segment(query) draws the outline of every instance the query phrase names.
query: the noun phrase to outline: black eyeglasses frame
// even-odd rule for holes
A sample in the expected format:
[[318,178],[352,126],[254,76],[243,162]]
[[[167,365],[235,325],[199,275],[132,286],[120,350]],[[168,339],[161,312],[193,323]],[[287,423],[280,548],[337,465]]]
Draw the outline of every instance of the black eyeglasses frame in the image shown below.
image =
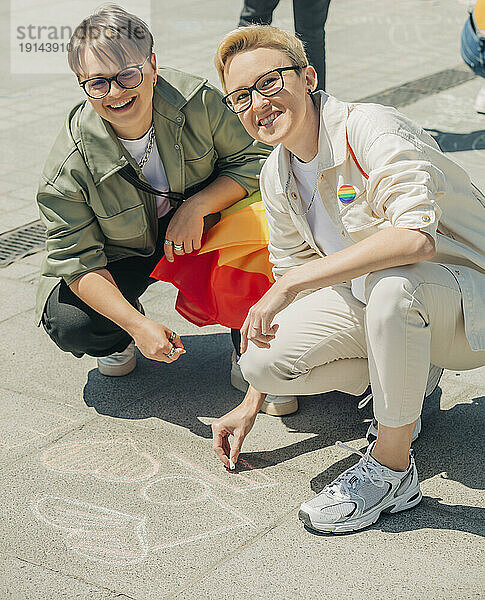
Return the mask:
[[[126,89],[134,89],[140,85],[143,81],[143,68],[145,64],[151,55],[147,55],[144,61],[140,64],[127,66],[122,69],[112,77],[104,77],[100,76],[87,79],[79,83],[80,87],[82,87],[87,96],[93,99],[101,99],[105,97],[110,93],[111,87],[112,82],[115,81],[121,88]],[[128,87],[124,85],[117,79],[119,75],[128,69],[132,69],[135,68],[140,72],[141,78],[140,82],[136,85],[132,87]],[[86,84],[90,81],[97,80],[104,79],[108,84],[108,89],[106,93],[102,96],[93,96],[88,93],[86,89]]]
[[[253,101],[252,98],[252,92],[256,90],[259,93],[265,97],[270,97],[277,94],[279,92],[284,88],[285,82],[282,73],[287,71],[294,70],[296,73],[304,68],[300,66],[294,65],[294,66],[275,68],[261,75],[252,86],[240,88],[234,90],[222,98],[223,103],[235,114],[239,114],[245,111],[251,107]],[[270,93],[266,93],[257,89],[257,86],[259,81],[273,72],[277,72],[279,74],[281,81],[281,88]],[[230,106],[227,99],[235,93],[241,91],[246,91],[249,93],[250,101],[248,106],[241,110],[237,111]]]

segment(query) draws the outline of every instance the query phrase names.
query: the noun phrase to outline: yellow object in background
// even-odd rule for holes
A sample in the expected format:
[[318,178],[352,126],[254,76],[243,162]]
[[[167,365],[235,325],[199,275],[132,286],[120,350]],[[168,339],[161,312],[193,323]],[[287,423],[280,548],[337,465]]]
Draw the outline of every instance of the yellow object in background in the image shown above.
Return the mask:
[[481,30],[481,32],[485,32],[485,0],[477,0],[474,9],[474,18],[477,28]]

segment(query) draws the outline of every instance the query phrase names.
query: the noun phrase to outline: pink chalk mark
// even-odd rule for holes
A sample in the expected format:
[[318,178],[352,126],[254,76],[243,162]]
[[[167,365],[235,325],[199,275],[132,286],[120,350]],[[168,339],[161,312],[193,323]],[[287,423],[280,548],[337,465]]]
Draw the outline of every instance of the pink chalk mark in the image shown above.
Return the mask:
[[234,482],[234,479],[245,485],[249,485],[251,487],[242,487],[233,485],[211,473],[206,469],[191,462],[184,457],[173,453],[168,455],[184,465],[188,468],[202,474],[206,479],[239,493],[243,493],[254,490],[275,485],[275,483],[270,478],[248,463],[244,459],[240,459],[243,464],[252,470],[256,474],[262,477],[267,483],[264,484],[255,482],[245,474],[241,473],[230,473],[230,477]]

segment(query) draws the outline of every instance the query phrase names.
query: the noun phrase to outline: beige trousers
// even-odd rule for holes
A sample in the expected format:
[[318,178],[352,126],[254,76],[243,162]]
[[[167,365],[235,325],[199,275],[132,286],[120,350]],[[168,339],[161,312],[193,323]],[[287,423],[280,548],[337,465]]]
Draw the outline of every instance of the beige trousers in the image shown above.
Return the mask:
[[[353,296],[349,284],[341,284],[315,291],[298,299],[275,317],[280,326],[270,349],[261,349],[250,343],[247,352],[241,357],[240,364],[244,376],[258,391],[280,395],[310,395],[336,390],[355,395],[361,395],[371,382],[374,399],[374,413],[379,422],[390,427],[398,427],[412,422],[420,416],[430,362],[438,366],[454,370],[472,369],[485,364],[485,351],[472,351],[465,335],[460,286],[446,266],[426,261],[409,266],[392,268],[369,274],[366,281],[366,306]],[[477,270],[476,277],[484,277]]]

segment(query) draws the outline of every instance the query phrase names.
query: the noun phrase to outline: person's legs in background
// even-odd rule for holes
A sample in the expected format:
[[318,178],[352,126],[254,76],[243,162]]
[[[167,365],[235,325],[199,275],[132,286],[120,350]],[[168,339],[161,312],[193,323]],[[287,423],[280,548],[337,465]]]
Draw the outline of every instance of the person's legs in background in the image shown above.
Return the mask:
[[[303,41],[310,64],[315,67],[318,77],[318,84],[317,89],[325,90],[326,75],[325,58],[325,24],[327,19],[330,0],[293,0],[293,9],[296,35]],[[257,24],[268,25],[272,24],[273,12],[279,3],[279,0],[245,0],[240,17],[239,26],[247,26]]]
[[[480,77],[485,78],[485,37],[480,37],[477,32],[475,22],[471,13],[462,30],[461,37],[461,55],[464,61],[470,68],[475,73]],[[485,113],[485,83],[483,84],[475,100],[475,110],[480,113]]]
[[318,82],[317,89],[325,90],[326,82],[325,39],[325,24],[327,19],[330,2],[330,0],[293,0],[293,6],[296,35],[303,41],[309,62],[316,70],[318,77]]
[[279,0],[245,0],[243,8],[240,16],[239,27],[259,24],[262,25],[270,25],[272,22],[273,12],[279,3]]

